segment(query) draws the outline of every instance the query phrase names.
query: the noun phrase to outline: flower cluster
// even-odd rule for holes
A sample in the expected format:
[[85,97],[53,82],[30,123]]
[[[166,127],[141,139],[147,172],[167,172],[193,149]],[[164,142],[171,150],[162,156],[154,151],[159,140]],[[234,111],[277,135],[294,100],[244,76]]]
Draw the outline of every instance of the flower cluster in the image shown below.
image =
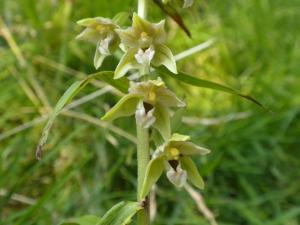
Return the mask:
[[140,70],[143,75],[149,73],[150,65],[158,66],[163,65],[167,67],[172,73],[177,73],[176,63],[171,50],[164,44],[166,40],[166,34],[164,28],[165,22],[164,20],[158,23],[151,23],[141,18],[136,14],[134,12],[132,22],[133,20],[132,26],[128,28],[123,29],[113,20],[100,17],[84,19],[77,22],[78,24],[86,28],[77,37],[77,39],[90,42],[96,45],[96,51],[94,59],[94,65],[97,69],[101,66],[104,59],[116,51],[119,48],[125,52],[119,63],[115,71],[115,79],[119,78],[123,76],[128,72],[135,69]]
[[[210,152],[208,149],[198,146],[191,142],[189,137],[181,134],[172,134],[170,123],[171,117],[170,108],[177,109],[175,108],[185,107],[185,103],[176,96],[175,93],[168,89],[162,79],[158,78],[149,80],[130,82],[128,93],[123,96],[116,105],[111,108],[102,118],[102,120],[111,121],[122,117],[126,117],[135,115],[136,122],[141,125],[144,129],[153,129],[157,131],[163,141],[161,145],[157,146],[147,167],[146,173],[143,183],[142,191],[140,194],[141,199],[146,197],[151,187],[159,178],[165,169],[168,180],[180,188],[185,184],[187,180],[199,188],[204,188],[204,183],[196,166],[190,156],[199,155],[205,155]],[[174,73],[177,73],[176,64],[172,52],[165,44],[166,41],[165,22],[151,23],[144,19],[140,18],[137,14],[133,14],[131,27],[123,28],[114,20],[98,17],[79,21],[78,24],[85,27],[82,33],[78,35],[78,39],[89,41],[96,45],[96,50],[94,64],[96,68],[100,67],[105,57],[113,54],[119,47],[124,53],[114,73],[115,80],[124,76],[130,71],[138,70],[140,75],[149,74],[151,65],[156,66],[164,65],[169,70]],[[191,4],[192,1],[185,0],[185,4]]]

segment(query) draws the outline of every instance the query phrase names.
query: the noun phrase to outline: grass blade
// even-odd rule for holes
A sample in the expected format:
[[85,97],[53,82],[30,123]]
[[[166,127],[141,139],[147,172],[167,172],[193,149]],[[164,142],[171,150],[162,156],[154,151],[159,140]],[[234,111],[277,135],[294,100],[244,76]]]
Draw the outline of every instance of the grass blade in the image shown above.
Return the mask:
[[236,90],[230,87],[207,80],[197,78],[179,71],[177,75],[171,72],[164,67],[161,66],[156,68],[160,75],[164,76],[168,76],[180,81],[191,85],[194,86],[211,89],[220,91],[236,95],[241,97],[252,102],[266,110],[270,111],[262,105],[259,101],[252,97],[248,95],[243,94]]
[[59,100],[56,105],[52,113],[49,118],[49,119],[42,132],[42,133],[36,152],[36,157],[37,159],[41,159],[43,148],[47,140],[49,133],[50,130],[56,118],[62,110],[80,91],[81,90],[90,82],[94,79],[98,78],[111,85],[122,92],[127,92],[128,88],[128,80],[125,78],[114,80],[113,77],[114,72],[112,71],[103,71],[93,74],[89,75],[87,78],[81,81],[78,81],[74,83],[70,86]]

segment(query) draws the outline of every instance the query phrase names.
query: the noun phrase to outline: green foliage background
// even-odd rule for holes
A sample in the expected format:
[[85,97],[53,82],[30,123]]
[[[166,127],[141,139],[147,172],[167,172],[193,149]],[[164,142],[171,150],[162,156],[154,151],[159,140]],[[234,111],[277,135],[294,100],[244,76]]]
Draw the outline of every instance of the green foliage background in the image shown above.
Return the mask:
[[[207,158],[196,159],[206,183],[206,188],[202,193],[207,205],[214,213],[219,224],[284,225],[300,225],[300,137],[299,107],[300,103],[300,38],[300,0],[210,0],[197,2],[194,10],[182,12],[194,39],[189,39],[174,23],[168,22],[169,44],[175,54],[215,37],[217,42],[208,49],[178,63],[179,68],[196,76],[232,86],[256,97],[275,113],[268,114],[254,105],[235,96],[208,90],[193,88],[170,80],[166,82],[177,92],[189,102],[181,132],[191,135],[194,141],[213,150]],[[0,224],[7,225],[56,224],[65,218],[86,214],[95,214],[100,216],[113,205],[124,198],[130,200],[135,198],[135,173],[136,169],[135,148],[131,141],[118,135],[106,127],[101,127],[98,118],[119,99],[118,93],[110,91],[73,109],[71,113],[59,116],[51,133],[43,160],[38,162],[33,155],[44,123],[40,118],[48,112],[71,83],[94,71],[92,60],[94,47],[73,39],[80,30],[75,23],[80,18],[98,16],[111,17],[119,11],[136,11],[136,1],[130,0],[93,1],[49,0],[0,0],[0,15],[18,45],[13,48],[9,47],[5,38],[0,37]],[[159,182],[157,193],[158,214],[154,224],[173,225],[209,224],[198,211],[194,202],[185,191],[177,190],[164,177]],[[130,138],[135,132],[132,119],[122,119],[115,122]],[[156,21],[165,16],[151,3],[150,18]],[[113,69],[118,59],[112,57],[105,62],[104,69]],[[91,86],[81,93],[79,98],[98,90],[99,87]],[[16,59],[15,50],[21,50],[21,59]],[[100,88],[105,86],[101,83],[96,83]]]

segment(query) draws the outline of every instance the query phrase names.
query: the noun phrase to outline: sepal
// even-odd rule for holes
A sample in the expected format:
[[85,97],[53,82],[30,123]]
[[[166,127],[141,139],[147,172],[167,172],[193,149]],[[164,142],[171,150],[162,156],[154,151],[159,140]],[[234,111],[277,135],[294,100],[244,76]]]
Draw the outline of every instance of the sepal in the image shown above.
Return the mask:
[[171,134],[170,122],[170,118],[169,114],[168,109],[160,104],[157,104],[155,107],[154,116],[156,119],[155,124],[154,122],[153,126],[161,135],[164,139],[164,140],[168,140]]
[[178,143],[181,147],[181,152],[182,154],[190,156],[195,155],[205,155],[210,153],[210,150],[206,148],[193,144],[195,143],[189,142]]
[[156,45],[155,46],[155,55],[152,61],[153,65],[157,67],[161,65],[164,65],[167,69],[171,71],[172,73],[177,74],[177,68],[175,59],[170,49],[166,46],[162,44],[158,44]]
[[137,48],[131,48],[123,55],[118,65],[117,66],[116,71],[115,69],[114,79],[117,79],[123,77],[129,70],[133,69],[137,69],[139,68],[139,64],[137,62],[135,58],[135,54],[139,51],[138,50]]
[[204,189],[204,182],[195,164],[191,158],[186,156],[180,158],[180,163],[182,167],[187,173],[187,178],[192,184],[200,189]]
[[97,46],[94,57],[94,67],[97,69],[101,67],[99,66],[101,66],[103,62],[106,57],[106,55],[99,54],[101,53],[99,51]]
[[150,191],[153,184],[155,184],[160,177],[164,170],[164,159],[163,157],[158,155],[157,157],[153,157],[148,164],[146,170],[146,172],[142,187],[141,192],[140,198],[143,199],[147,196]]
[[142,97],[142,96],[135,94],[128,94],[124,96],[123,96],[116,105],[111,108],[101,119],[107,121],[111,121],[121,117],[124,117],[134,115],[135,112],[138,104]]

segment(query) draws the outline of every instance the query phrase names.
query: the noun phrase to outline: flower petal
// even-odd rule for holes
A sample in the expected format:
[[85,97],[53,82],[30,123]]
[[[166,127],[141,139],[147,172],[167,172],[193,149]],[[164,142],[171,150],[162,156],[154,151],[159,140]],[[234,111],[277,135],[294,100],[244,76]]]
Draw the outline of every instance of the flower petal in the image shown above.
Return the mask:
[[104,58],[105,60],[106,55],[99,54],[101,53],[99,52],[98,48],[96,48],[94,59],[94,66],[96,69],[100,68],[100,66],[102,65]]
[[143,19],[140,17],[135,13],[134,12],[133,17],[132,22],[133,20],[132,26],[134,30],[141,32],[146,32],[148,34],[153,34],[155,31],[153,24],[149,22],[148,21]]
[[171,51],[167,46],[160,44],[156,44],[155,47],[155,54],[153,59],[152,62],[154,66],[158,66],[163,65],[167,68],[172,72],[176,74],[177,74],[177,69],[176,62],[173,55]]
[[88,27],[94,27],[98,25],[113,25],[112,20],[107,18],[99,17],[96,17],[92,18],[87,18],[77,21],[77,24],[81,26]]
[[153,25],[155,29],[155,34],[153,39],[154,39],[155,44],[163,44],[166,40],[166,35],[167,37],[165,30],[165,20],[163,20],[158,23],[154,24]]
[[144,101],[154,105],[157,99],[156,90],[161,87],[165,87],[163,82],[160,78],[156,80],[151,80],[133,83],[131,83],[131,85],[129,89],[129,92],[132,93],[140,94],[144,96]]
[[175,171],[171,166],[167,173],[167,177],[171,183],[178,187],[182,187],[186,184],[187,176],[187,171],[183,170],[179,164]]
[[165,87],[165,84],[159,76],[156,80],[149,80],[150,83],[158,87]]
[[147,68],[151,67],[150,66],[151,60],[152,60],[155,53],[155,52],[152,47],[149,47],[149,48],[144,51],[145,50],[139,49],[138,51],[135,55],[135,58],[138,63]]
[[118,118],[128,116],[130,116],[134,114],[136,110],[138,102],[139,102],[142,97],[142,96],[134,94],[128,94],[124,96],[123,96],[116,105],[109,110],[101,119],[107,121],[111,121]]
[[143,199],[146,197],[150,190],[153,184],[155,184],[161,175],[164,169],[164,158],[161,156],[154,158],[148,163],[145,176],[141,190],[141,193],[140,198]]
[[143,101],[142,100],[138,103],[137,108],[135,114],[136,119],[137,123],[138,123],[142,124],[144,128],[148,128],[153,125],[156,119],[153,114],[154,112],[154,108],[147,112],[146,112]]
[[155,124],[154,122],[153,126],[161,135],[164,139],[164,140],[168,140],[170,137],[171,133],[170,122],[170,118],[169,113],[167,108],[159,104],[156,104],[155,107],[154,115],[156,119]]
[[139,46],[138,43],[138,38],[139,38],[135,32],[134,31],[132,27],[130,27],[126,29],[115,29],[116,32],[119,36],[121,40],[122,44],[129,47],[136,48]]
[[178,142],[173,145],[180,149],[181,154],[189,156],[194,155],[205,155],[211,152],[210,151],[210,150],[203,147],[198,146],[191,142]]
[[160,102],[163,106],[168,107],[184,107],[186,106],[185,102],[181,101],[172,91],[164,87],[159,87],[161,88],[157,88],[156,93],[158,97],[159,95],[158,102]]
[[78,36],[77,34],[76,38],[77,40],[81,40],[90,42],[96,44],[99,40],[101,38],[101,34],[100,36],[99,32],[95,31],[96,30],[89,28],[84,29]]
[[174,133],[169,140],[169,142],[177,142],[181,141],[183,142],[191,139],[190,138],[190,137],[186,135],[182,135],[177,133]]
[[154,124],[156,120],[157,119],[153,116],[154,110],[154,109],[150,110],[146,115],[146,117],[144,123],[144,128],[148,128]]
[[180,163],[182,167],[183,170],[187,171],[187,179],[194,185],[200,189],[204,189],[204,182],[195,164],[191,158],[189,157],[185,157],[185,156],[180,158]]
[[132,69],[136,69],[140,67],[139,66],[135,59],[135,54],[137,53],[138,49],[136,48],[131,48],[124,54],[119,63],[115,71],[114,78],[115,79],[117,79],[123,77],[128,71]]

